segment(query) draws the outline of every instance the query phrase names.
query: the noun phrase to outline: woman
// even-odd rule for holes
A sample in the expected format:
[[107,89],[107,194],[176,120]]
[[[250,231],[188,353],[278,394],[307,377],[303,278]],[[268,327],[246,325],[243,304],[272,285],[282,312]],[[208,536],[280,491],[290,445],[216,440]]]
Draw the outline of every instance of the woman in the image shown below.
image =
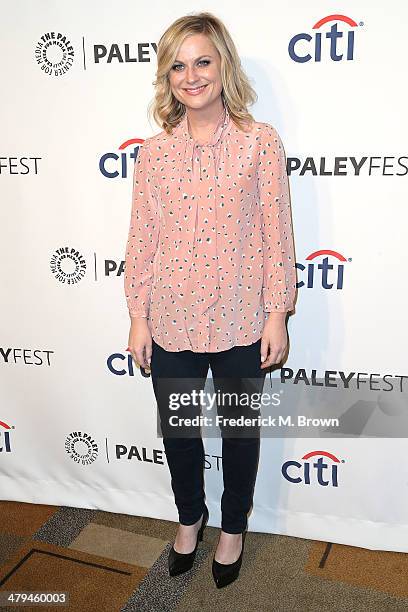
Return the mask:
[[[244,73],[234,43],[222,22],[208,12],[178,18],[164,33],[159,41],[153,117],[164,130],[142,142],[135,165],[130,226],[125,259],[125,292],[131,320],[129,351],[140,366],[151,370],[173,490],[180,520],[175,541],[169,553],[169,573],[174,576],[190,569],[208,517],[203,488],[204,450],[200,433],[193,428],[178,438],[169,422],[169,390],[203,389],[209,366],[212,370],[215,390],[239,389],[246,379],[259,381],[257,388],[262,390],[266,368],[282,361],[287,350],[286,312],[293,310],[296,288],[296,275],[290,203],[284,149],[276,129],[267,123],[256,122],[246,108],[257,99]],[[222,519],[220,536],[211,568],[216,585],[222,587],[236,579],[241,566],[248,511],[252,504],[259,451],[259,429],[255,426],[235,437],[225,428],[221,428],[224,490],[221,502]],[[190,405],[182,414],[199,414],[199,409]]]

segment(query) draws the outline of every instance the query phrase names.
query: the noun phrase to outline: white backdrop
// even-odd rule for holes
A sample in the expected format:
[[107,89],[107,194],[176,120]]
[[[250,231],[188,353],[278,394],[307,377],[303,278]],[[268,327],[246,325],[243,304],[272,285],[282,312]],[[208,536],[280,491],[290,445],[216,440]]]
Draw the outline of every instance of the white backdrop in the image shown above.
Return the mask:
[[[131,203],[131,175],[137,143],[161,129],[147,121],[147,105],[152,97],[156,65],[155,45],[164,29],[177,17],[194,10],[210,10],[220,17],[230,30],[259,99],[252,111],[257,120],[272,123],[281,135],[291,170],[290,179],[299,287],[296,314],[289,319],[290,353],[285,367],[308,378],[353,372],[376,381],[375,390],[385,389],[384,375],[405,376],[408,296],[403,276],[406,263],[407,94],[404,38],[408,14],[406,2],[392,0],[383,6],[365,0],[341,3],[341,14],[319,25],[320,20],[331,15],[326,2],[255,2],[237,7],[236,2],[137,2],[18,1],[11,4],[1,1],[1,151],[0,155],[2,276],[0,450],[0,499],[74,506],[173,520],[177,518],[162,441],[156,435],[155,401],[150,378],[143,379],[126,352],[129,324],[123,289],[123,266]],[[408,551],[408,500],[405,438],[350,437],[262,439],[261,459],[249,529],[387,550]],[[205,439],[207,503],[210,509],[210,525],[219,526],[222,485],[221,439]],[[314,461],[319,455],[337,468],[337,486],[319,484]],[[390,406],[402,396],[396,386],[387,394]],[[320,266],[325,260],[332,265],[326,283]],[[281,468],[293,460],[289,472],[298,482],[286,479]],[[343,285],[337,286],[339,264],[343,266]],[[305,381],[299,383],[299,393],[309,392]],[[310,467],[310,484],[303,476]],[[296,56],[288,50],[293,39]]]

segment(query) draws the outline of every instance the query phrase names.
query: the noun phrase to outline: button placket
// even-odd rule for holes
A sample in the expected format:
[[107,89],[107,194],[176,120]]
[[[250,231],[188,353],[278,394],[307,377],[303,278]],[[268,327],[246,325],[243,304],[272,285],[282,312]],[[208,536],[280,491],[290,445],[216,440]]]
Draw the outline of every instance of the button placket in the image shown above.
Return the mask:
[[[180,192],[181,212],[178,216],[180,223],[180,237],[183,241],[172,250],[181,261],[172,261],[171,269],[167,271],[167,279],[170,288],[183,304],[188,308],[191,266],[194,258],[198,266],[204,266],[204,274],[200,289],[200,294],[203,299],[195,310],[201,316],[219,297],[219,278],[217,252],[217,237],[216,194],[218,179],[218,161],[222,146],[222,134],[231,123],[228,111],[225,108],[225,118],[216,131],[209,143],[201,145],[194,141],[188,132],[186,115],[182,120],[179,132],[185,141],[183,164],[183,177],[190,177],[180,184]],[[201,223],[201,218],[208,219],[205,224]],[[200,233],[203,225],[206,232]]]
[[200,281],[200,292],[202,300],[198,310],[201,315],[219,298],[219,284],[216,235],[217,223],[215,191],[215,187],[216,181],[213,183],[210,167],[215,163],[214,156],[215,152],[213,146],[205,146],[201,155],[204,159],[204,168],[201,167],[200,186],[200,198],[198,212],[199,219],[198,226],[202,231],[200,231],[196,244],[201,262],[202,275]]

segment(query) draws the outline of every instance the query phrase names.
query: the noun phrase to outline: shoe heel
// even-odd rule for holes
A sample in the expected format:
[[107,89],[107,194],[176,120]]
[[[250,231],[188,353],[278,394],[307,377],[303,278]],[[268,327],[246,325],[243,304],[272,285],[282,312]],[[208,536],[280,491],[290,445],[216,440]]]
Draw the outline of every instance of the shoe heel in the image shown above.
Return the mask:
[[198,534],[198,540],[201,541],[203,540],[203,536],[204,530],[208,521],[209,516],[209,512],[207,506],[204,507],[202,522]]

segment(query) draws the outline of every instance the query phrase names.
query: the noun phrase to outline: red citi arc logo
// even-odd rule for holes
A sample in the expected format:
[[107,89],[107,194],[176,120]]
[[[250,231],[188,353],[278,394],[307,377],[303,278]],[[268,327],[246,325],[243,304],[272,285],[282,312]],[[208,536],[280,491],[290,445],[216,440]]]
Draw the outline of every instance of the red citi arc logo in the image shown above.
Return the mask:
[[10,433],[14,428],[6,423],[1,421],[0,422],[0,452],[11,452],[11,446]]
[[[301,287],[312,288],[316,286],[320,286],[325,289],[343,289],[344,273],[344,262],[351,261],[338,252],[330,249],[320,249],[312,253],[306,257],[306,261],[311,262],[306,265],[296,262],[296,269],[307,272],[306,276],[306,280],[299,280],[296,287]],[[328,258],[334,258],[335,260],[332,264]],[[318,262],[314,261],[319,258]],[[321,256],[324,259],[320,260]]]
[[[329,57],[333,61],[340,61],[345,59],[349,61],[354,59],[354,40],[355,28],[364,24],[359,24],[353,19],[341,14],[331,14],[317,21],[311,28],[315,31],[314,35],[303,33],[296,34],[289,42],[288,51],[290,58],[297,63],[303,63],[311,61],[322,62],[322,56]],[[316,31],[331,22],[335,22],[326,33]],[[339,23],[350,28],[347,32],[339,31]],[[324,45],[324,39],[328,39],[328,44]],[[342,52],[338,53],[340,47]]]
[[113,152],[106,153],[100,158],[99,165],[100,172],[107,178],[115,178],[119,177],[123,178],[127,178],[130,173],[133,172],[134,163],[137,157],[139,147],[144,141],[144,139],[138,138],[133,138],[123,142],[119,147],[119,153]]
[[[340,461],[335,455],[327,451],[311,451],[303,456],[301,459],[303,463],[293,460],[287,461],[283,464],[281,469],[283,477],[291,483],[308,485],[316,483],[322,486],[329,486],[338,487],[338,465],[345,460]],[[315,457],[319,457],[315,462],[308,461]],[[324,457],[329,460],[325,461]]]

